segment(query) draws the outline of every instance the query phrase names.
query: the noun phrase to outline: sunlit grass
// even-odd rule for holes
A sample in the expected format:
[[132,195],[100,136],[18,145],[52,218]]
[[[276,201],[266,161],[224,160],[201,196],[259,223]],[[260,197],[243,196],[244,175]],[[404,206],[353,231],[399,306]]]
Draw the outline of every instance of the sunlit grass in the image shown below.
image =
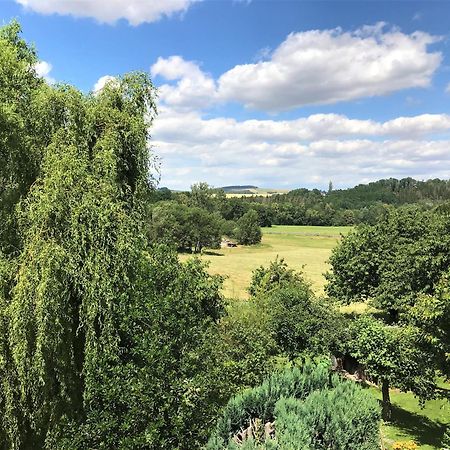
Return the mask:
[[[391,392],[391,399],[393,407],[392,419],[392,423],[383,423],[382,428],[384,443],[387,448],[391,448],[392,444],[397,441],[406,441],[413,440],[418,446],[420,450],[437,450],[441,449],[440,443],[445,430],[446,426],[450,425],[450,402],[444,399],[428,400],[422,408],[417,398],[411,393],[404,393],[393,389]],[[375,388],[370,388],[377,398],[381,400],[381,391]],[[448,391],[450,396],[450,384],[441,381],[440,386]]]
[[[339,240],[341,235],[347,233],[351,227],[324,227],[302,226],[275,226],[268,228],[263,228],[263,238],[261,244],[254,246],[239,246],[235,248],[228,248],[217,250],[207,251],[200,257],[210,262],[209,271],[213,274],[219,274],[227,277],[224,283],[224,295],[229,298],[248,298],[246,290],[250,282],[252,271],[261,265],[267,265],[278,256],[285,259],[289,266],[296,270],[302,270],[306,276],[310,280],[315,291],[319,294],[323,293],[325,279],[323,275],[329,268],[327,261],[333,248]],[[181,255],[181,259],[186,259],[189,255]]]

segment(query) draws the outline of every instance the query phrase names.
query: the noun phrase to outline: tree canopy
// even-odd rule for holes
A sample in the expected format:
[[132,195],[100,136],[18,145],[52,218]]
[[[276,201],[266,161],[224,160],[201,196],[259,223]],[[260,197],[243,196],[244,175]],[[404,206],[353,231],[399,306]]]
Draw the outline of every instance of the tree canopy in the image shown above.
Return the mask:
[[116,78],[95,95],[84,95],[73,87],[62,85],[50,86],[36,76],[33,66],[36,60],[33,50],[20,38],[20,28],[14,23],[0,31],[1,78],[8,81],[0,85],[0,97],[9,100],[1,106],[1,120],[5,144],[2,148],[1,183],[6,186],[7,196],[2,197],[1,214],[12,218],[15,225],[2,228],[0,262],[0,441],[5,449],[74,448],[195,448],[203,439],[210,412],[211,385],[205,384],[203,378],[209,360],[200,356],[203,341],[223,312],[219,279],[208,275],[199,261],[181,264],[170,249],[149,246],[146,239],[144,200],[150,187],[149,171],[151,159],[148,148],[149,131],[155,112],[153,84],[145,74],[135,73]]

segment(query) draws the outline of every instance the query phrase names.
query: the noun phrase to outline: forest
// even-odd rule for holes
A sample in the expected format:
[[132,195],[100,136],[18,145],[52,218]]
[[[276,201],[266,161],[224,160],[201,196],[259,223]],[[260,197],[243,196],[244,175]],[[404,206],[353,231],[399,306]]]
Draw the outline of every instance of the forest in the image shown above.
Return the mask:
[[[0,30],[0,450],[80,449],[279,450],[330,449],[378,450],[383,440],[380,424],[392,421],[391,391],[412,392],[422,404],[434,398],[448,399],[448,389],[440,387],[450,375],[450,215],[447,206],[447,181],[386,180],[344,191],[296,191],[268,198],[232,199],[200,182],[188,194],[156,189],[154,156],[149,149],[150,132],[157,117],[155,88],[147,74],[134,71],[106,84],[100,92],[87,94],[70,85],[48,83],[36,74],[37,52],[22,37],[20,25],[14,21]],[[331,211],[329,220],[349,214],[348,224],[359,224],[332,250],[325,294],[317,295],[302,272],[294,270],[280,257],[253,271],[247,302],[235,302],[221,294],[222,277],[211,275],[199,257],[180,261],[178,251],[197,252],[218,246],[225,235],[246,246],[261,242],[261,225],[289,222],[305,224],[321,211]],[[368,310],[361,314],[343,312],[342,306],[365,301]],[[436,436],[442,448],[450,448],[450,427]],[[382,389],[381,403],[372,395],[369,386]],[[392,442],[391,448],[409,448]]]
[[374,224],[391,209],[411,205],[415,205],[425,211],[438,207],[445,208],[450,199],[450,184],[449,180],[432,179],[425,181],[418,181],[411,178],[397,179],[390,178],[346,189],[334,190],[331,182],[327,191],[302,188],[292,190],[284,194],[279,193],[272,195],[243,195],[235,194],[231,197],[227,197],[225,189],[211,187],[204,183],[198,183],[192,186],[190,191],[183,192],[173,191],[167,188],[159,188],[152,192],[148,202],[160,205],[160,209],[168,208],[169,203],[175,208],[174,204],[199,207],[210,212],[216,212],[225,222],[223,232],[229,235],[236,226],[235,222],[251,210],[257,212],[259,225],[263,227],[274,225],[346,226],[361,224]]

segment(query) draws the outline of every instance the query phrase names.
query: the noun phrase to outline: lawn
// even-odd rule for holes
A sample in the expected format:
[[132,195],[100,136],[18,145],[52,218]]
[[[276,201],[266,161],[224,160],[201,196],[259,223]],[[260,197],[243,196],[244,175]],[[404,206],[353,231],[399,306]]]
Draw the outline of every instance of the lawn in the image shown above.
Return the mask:
[[[438,399],[427,401],[423,407],[422,407],[412,393],[404,393],[393,389],[391,392],[391,399],[393,407],[392,420],[392,424],[383,424],[382,428],[383,440],[384,445],[389,449],[394,442],[410,441],[411,440],[415,442],[420,450],[436,450],[441,449],[440,444],[443,435],[445,431],[445,427],[450,425],[450,404],[449,400]],[[450,384],[441,382],[440,386],[450,397]],[[381,393],[379,389],[371,388],[377,398],[381,400]]]
[[[204,252],[201,258],[209,261],[210,265],[209,269],[210,273],[223,275],[227,277],[224,283],[224,295],[229,298],[243,299],[248,297],[246,290],[250,282],[252,271],[261,265],[267,265],[278,256],[284,258],[289,266],[297,270],[303,270],[306,276],[312,283],[313,287],[317,293],[322,293],[325,280],[323,275],[328,269],[327,261],[333,248],[340,239],[340,235],[348,232],[351,227],[325,227],[303,226],[274,226],[269,228],[263,228],[263,238],[261,244],[254,246],[239,246],[235,248],[228,248]],[[187,259],[188,255],[181,255],[182,259]]]

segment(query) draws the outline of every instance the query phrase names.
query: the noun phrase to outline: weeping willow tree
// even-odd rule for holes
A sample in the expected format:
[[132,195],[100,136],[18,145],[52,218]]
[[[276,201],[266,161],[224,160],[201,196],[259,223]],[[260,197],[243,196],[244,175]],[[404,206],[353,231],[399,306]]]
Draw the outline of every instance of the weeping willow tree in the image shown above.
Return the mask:
[[44,83],[36,74],[34,69],[37,59],[35,52],[19,36],[20,27],[18,23],[14,22],[8,26],[0,29],[0,179],[0,251],[8,255],[18,252],[20,245],[20,237],[17,231],[17,224],[14,209],[20,199],[27,191],[36,178],[39,165],[40,154],[43,144],[43,134],[38,132],[31,133],[31,129],[38,130],[40,116],[33,113],[35,102],[42,88]]
[[[37,78],[33,68],[36,61],[35,53],[20,39],[19,28],[14,24],[4,28],[0,37],[0,59],[12,63],[1,67],[1,76],[9,82],[0,86],[0,96],[10,98],[12,105],[1,117],[1,121],[22,102],[24,94],[18,89],[25,74],[30,77],[30,103],[24,117],[34,117],[28,122],[19,115],[11,114],[21,127],[19,135],[2,147],[2,156],[11,162],[16,178],[8,181],[16,190],[16,199],[1,211],[13,219],[18,243],[15,252],[1,251],[0,257],[0,442],[4,449],[83,448],[194,448],[204,431],[200,425],[208,413],[200,407],[203,398],[211,394],[200,384],[205,362],[194,353],[222,311],[218,280],[207,275],[199,261],[181,265],[175,256],[165,249],[148,249],[143,228],[143,200],[149,187],[149,168],[148,131],[156,111],[154,87],[146,75],[138,72],[112,81],[97,95],[85,95],[70,86],[51,87]],[[1,235],[5,249],[11,232]]]

